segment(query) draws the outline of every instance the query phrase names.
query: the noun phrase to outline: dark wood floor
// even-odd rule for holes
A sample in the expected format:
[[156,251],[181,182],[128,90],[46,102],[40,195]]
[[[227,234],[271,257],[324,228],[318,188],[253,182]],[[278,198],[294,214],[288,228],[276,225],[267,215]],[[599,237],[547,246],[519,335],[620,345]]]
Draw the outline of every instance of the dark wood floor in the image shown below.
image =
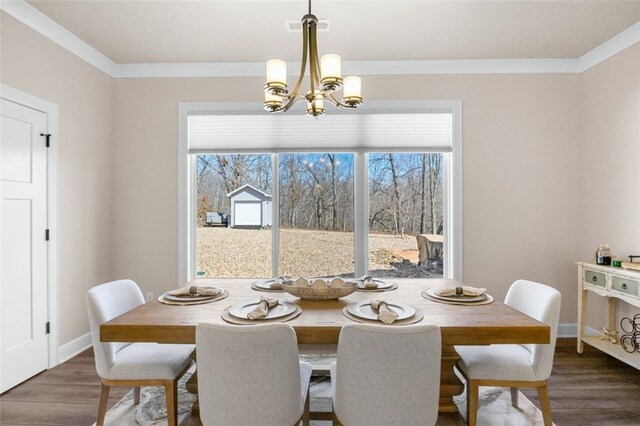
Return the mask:
[[[575,339],[559,339],[557,347],[553,371],[550,381],[550,395],[554,422],[558,425],[640,425],[640,372],[615,359],[587,346],[583,355],[578,355],[575,350]],[[95,420],[99,395],[99,379],[95,371],[92,351],[87,351],[64,364],[42,373],[0,396],[0,424],[4,426],[17,425],[92,425]],[[128,390],[115,388],[111,391],[110,406],[121,398]],[[538,403],[535,391],[523,390],[526,396],[536,404]]]

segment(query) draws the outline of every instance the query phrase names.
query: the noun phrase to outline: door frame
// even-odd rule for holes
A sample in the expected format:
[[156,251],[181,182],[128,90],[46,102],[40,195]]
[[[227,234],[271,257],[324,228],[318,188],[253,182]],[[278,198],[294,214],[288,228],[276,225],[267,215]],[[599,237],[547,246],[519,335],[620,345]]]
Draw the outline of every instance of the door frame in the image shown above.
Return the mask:
[[59,240],[58,197],[58,150],[59,140],[58,136],[59,116],[59,109],[57,104],[51,102],[4,84],[0,84],[0,98],[7,100],[47,114],[47,127],[50,134],[50,146],[47,150],[47,226],[49,230],[49,242],[47,246],[47,278],[48,300],[47,304],[48,310],[47,317],[50,324],[50,332],[48,338],[48,368],[52,368],[58,365],[59,356],[58,352],[59,346],[58,281],[59,268],[58,266]]

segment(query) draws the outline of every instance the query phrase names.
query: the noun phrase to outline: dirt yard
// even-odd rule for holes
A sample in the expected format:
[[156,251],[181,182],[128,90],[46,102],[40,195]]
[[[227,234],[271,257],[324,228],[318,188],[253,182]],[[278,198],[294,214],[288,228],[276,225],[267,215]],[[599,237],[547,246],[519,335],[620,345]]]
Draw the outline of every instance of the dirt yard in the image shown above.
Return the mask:
[[[271,230],[258,230],[200,227],[197,231],[197,270],[205,273],[205,277],[250,278],[265,278],[271,276],[271,248],[272,234]],[[354,244],[353,233],[324,231],[282,229],[280,236],[280,275],[301,276],[331,276],[335,275],[352,276],[354,271]],[[369,234],[369,272],[376,277],[423,277],[436,276],[417,264],[417,245],[415,237],[401,237],[379,234]]]

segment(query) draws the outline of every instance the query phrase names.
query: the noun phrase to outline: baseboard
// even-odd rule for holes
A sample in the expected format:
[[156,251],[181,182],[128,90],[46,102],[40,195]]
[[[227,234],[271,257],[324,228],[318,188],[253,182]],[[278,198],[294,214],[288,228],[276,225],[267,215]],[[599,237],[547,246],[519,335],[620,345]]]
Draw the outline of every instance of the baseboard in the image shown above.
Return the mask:
[[[577,337],[577,323],[566,323],[564,324],[559,324],[558,329],[558,338],[573,338]],[[591,327],[587,326],[585,328],[585,335],[600,335],[601,333],[597,330]]]
[[559,338],[563,338],[576,337],[577,335],[577,324],[573,323],[567,323],[563,324],[559,324],[558,329],[558,336]]
[[91,347],[92,343],[91,333],[87,333],[65,344],[60,346],[58,350],[59,365],[74,357],[80,353]]

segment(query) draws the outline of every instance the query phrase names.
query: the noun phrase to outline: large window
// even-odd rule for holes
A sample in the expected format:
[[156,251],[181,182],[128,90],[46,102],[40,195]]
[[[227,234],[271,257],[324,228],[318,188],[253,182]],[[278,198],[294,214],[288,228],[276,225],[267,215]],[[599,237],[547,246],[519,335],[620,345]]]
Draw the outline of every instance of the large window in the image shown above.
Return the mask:
[[408,113],[333,115],[315,121],[299,115],[268,116],[231,113],[218,104],[181,104],[181,149],[180,240],[180,276],[187,280],[199,276],[217,278],[264,278],[272,276],[359,276],[365,274],[388,277],[444,277],[461,279],[460,142],[459,103],[442,101],[435,112]]
[[290,276],[353,276],[354,270],[354,198],[354,179],[353,154],[339,153],[311,154],[279,154],[279,203],[280,231],[279,274]]
[[196,156],[197,207],[195,211],[197,228],[196,229],[197,276],[209,278],[233,278],[270,276],[272,263],[271,253],[272,239],[271,225],[272,213],[272,160],[270,155],[244,155],[240,154],[214,155],[201,154]]
[[368,227],[369,273],[374,276],[409,277],[441,277],[444,269],[443,234],[444,227],[443,204],[443,156],[439,153],[387,153],[369,153],[368,187],[369,213]]

